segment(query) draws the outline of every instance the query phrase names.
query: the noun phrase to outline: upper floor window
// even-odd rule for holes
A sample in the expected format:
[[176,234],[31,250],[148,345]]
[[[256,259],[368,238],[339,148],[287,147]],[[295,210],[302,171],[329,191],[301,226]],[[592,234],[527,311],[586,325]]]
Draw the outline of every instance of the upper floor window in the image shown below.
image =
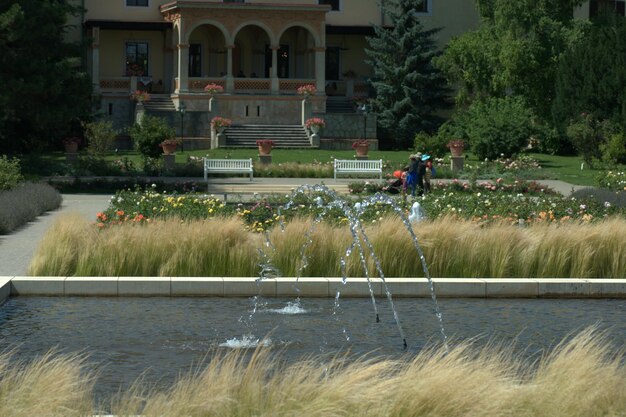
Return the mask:
[[132,6],[147,7],[149,6],[148,2],[150,1],[148,0],[126,0],[126,6]]
[[430,14],[431,10],[431,1],[433,0],[421,0],[416,4],[415,8],[417,13],[428,14]]
[[332,11],[339,11],[340,9],[340,0],[318,0],[318,4],[323,5],[330,5]]
[[126,76],[145,76],[149,74],[148,59],[148,42],[126,42]]

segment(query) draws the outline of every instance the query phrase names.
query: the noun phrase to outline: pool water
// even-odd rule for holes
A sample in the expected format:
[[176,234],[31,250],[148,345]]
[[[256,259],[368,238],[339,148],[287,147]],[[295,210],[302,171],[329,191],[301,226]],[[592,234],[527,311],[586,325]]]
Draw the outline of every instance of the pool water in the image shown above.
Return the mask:
[[[77,297],[15,297],[0,306],[0,350],[15,349],[20,359],[29,359],[55,348],[62,352],[83,352],[88,354],[90,363],[99,373],[96,391],[98,397],[105,398],[123,389],[144,373],[146,381],[158,388],[169,387],[180,374],[196,368],[202,360],[210,360],[211,352],[255,346],[255,341],[267,336],[266,345],[291,362],[309,354],[331,354],[346,350],[358,355],[374,351],[380,355],[401,355],[406,353],[387,301],[377,300],[381,321],[377,324],[370,299],[342,299],[336,309],[332,299],[303,299],[298,306],[293,299],[260,299],[254,314],[254,298],[99,298]],[[593,325],[606,332],[616,348],[624,347],[626,340],[626,300],[548,300],[440,299],[439,303],[451,345],[470,339],[481,345],[494,341],[514,344],[519,354],[532,358],[545,352],[565,338]],[[439,328],[430,299],[399,299],[394,301],[407,338],[409,354],[429,345],[441,343]]]

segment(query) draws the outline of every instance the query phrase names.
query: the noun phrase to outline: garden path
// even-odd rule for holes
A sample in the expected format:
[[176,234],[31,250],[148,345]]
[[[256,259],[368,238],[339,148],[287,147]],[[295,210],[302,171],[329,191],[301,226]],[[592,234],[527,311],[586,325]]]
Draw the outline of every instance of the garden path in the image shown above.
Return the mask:
[[83,216],[90,220],[95,220],[96,213],[105,210],[112,195],[100,195],[64,194],[61,209],[43,214],[33,221],[23,226],[9,235],[0,236],[0,276],[25,276],[31,259],[41,239],[56,218],[61,214],[72,213]]

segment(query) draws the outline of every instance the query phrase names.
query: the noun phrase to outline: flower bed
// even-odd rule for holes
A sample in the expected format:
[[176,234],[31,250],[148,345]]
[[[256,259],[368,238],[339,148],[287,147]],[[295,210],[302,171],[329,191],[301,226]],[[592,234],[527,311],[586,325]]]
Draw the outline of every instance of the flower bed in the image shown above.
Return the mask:
[[622,171],[606,171],[599,175],[597,181],[600,187],[608,189],[615,191],[626,191],[626,172]]

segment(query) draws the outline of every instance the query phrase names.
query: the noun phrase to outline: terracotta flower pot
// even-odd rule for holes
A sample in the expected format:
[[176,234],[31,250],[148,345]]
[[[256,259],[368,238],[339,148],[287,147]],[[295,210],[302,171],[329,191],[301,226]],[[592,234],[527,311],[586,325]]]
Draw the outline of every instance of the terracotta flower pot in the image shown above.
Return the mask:
[[450,146],[449,150],[450,149],[452,156],[457,157],[462,156],[463,154],[464,147],[462,146]]
[[177,144],[173,143],[175,144],[163,144],[162,146],[163,152],[165,155],[169,155],[175,153],[177,146]]
[[69,142],[64,144],[66,154],[67,153],[76,153],[78,150],[78,143],[76,142]]
[[259,146],[258,144],[259,154],[260,155],[270,155],[272,149],[272,145],[268,144],[260,144]]
[[358,145],[354,147],[355,153],[356,151],[356,156],[367,156],[369,149],[369,145]]

